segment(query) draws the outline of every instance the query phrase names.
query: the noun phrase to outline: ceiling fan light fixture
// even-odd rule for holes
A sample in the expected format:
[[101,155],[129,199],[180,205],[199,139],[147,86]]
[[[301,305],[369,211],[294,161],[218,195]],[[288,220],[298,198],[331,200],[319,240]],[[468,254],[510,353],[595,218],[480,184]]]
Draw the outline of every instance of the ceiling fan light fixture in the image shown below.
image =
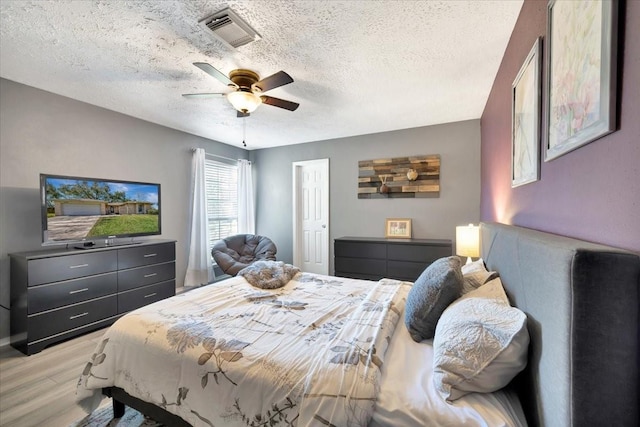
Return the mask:
[[235,109],[243,113],[251,113],[257,109],[257,108],[262,102],[261,98],[250,91],[239,90],[234,92],[227,94],[228,99]]

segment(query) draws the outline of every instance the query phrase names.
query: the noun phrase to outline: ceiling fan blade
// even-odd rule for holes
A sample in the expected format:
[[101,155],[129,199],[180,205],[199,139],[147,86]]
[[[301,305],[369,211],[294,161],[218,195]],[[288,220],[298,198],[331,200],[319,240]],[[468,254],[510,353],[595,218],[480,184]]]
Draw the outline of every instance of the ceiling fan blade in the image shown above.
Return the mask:
[[281,99],[264,95],[260,97],[263,103],[285,109],[291,111],[295,111],[299,106],[299,104],[294,102]]
[[294,80],[285,71],[280,71],[259,81],[252,85],[252,87],[257,89],[262,92],[265,92],[270,90],[293,82]]
[[250,113],[244,113],[240,111],[237,111],[237,116],[238,118],[242,118],[249,117],[250,115]]
[[227,94],[225,93],[194,93],[192,94],[182,94],[183,97],[190,98],[204,98],[219,97],[224,96]]
[[230,86],[236,87],[236,84],[231,81],[228,76],[227,76],[209,64],[201,62],[197,62],[192,64],[213,77],[217,79],[225,85]]

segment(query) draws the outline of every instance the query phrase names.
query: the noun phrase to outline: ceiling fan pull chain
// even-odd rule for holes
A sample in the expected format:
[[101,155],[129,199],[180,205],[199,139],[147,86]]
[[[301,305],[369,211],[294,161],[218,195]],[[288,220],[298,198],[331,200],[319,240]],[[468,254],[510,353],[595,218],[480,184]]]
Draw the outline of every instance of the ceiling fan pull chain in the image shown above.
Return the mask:
[[245,141],[246,139],[246,117],[243,117],[243,146],[245,147],[247,146]]

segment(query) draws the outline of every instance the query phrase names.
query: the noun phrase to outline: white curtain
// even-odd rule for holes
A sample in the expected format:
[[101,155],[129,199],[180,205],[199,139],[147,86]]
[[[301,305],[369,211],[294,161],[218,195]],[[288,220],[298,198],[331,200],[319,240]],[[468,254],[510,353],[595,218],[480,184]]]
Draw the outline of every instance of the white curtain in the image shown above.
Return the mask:
[[255,229],[253,185],[252,175],[251,162],[240,158],[238,161],[238,234],[255,234]]
[[189,254],[187,270],[184,283],[184,286],[195,286],[210,283],[213,278],[212,262],[208,247],[209,238],[208,234],[206,202],[205,179],[205,152],[203,148],[199,148],[194,150],[192,162],[190,202],[191,210]]

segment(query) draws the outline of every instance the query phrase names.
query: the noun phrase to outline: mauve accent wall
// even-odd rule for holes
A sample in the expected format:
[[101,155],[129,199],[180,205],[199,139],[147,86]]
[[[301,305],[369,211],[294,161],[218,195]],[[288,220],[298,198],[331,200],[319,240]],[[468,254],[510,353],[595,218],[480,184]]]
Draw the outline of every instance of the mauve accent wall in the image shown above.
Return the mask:
[[624,39],[618,54],[622,68],[619,81],[619,130],[549,162],[541,162],[541,181],[511,189],[510,175],[511,135],[511,85],[536,38],[546,34],[546,1],[525,0],[481,119],[481,220],[513,224],[606,244],[640,252],[640,1],[621,2],[621,35]]

